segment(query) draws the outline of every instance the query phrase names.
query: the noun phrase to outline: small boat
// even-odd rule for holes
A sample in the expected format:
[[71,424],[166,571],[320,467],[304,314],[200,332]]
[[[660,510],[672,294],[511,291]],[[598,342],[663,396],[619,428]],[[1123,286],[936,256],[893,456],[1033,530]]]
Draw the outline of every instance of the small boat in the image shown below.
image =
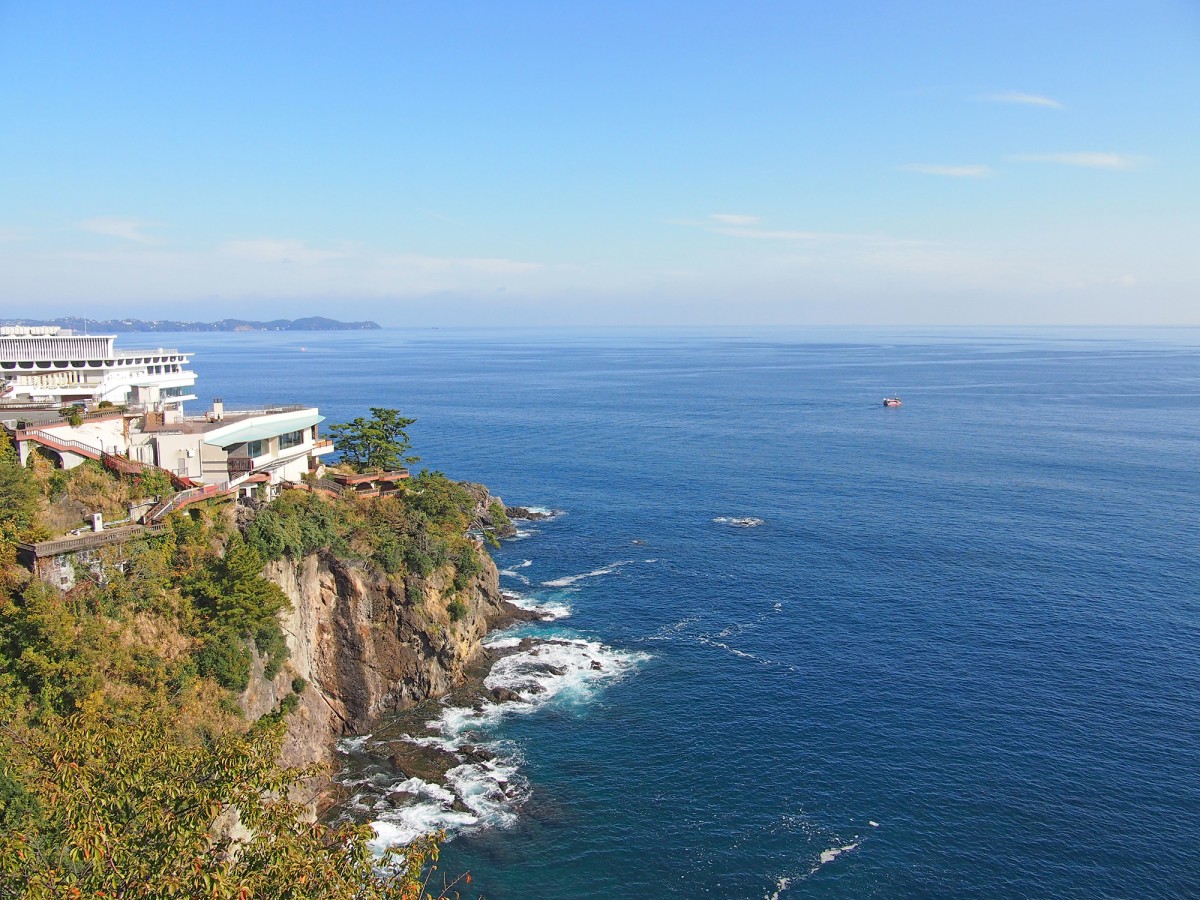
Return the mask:
[[887,397],[883,399],[883,407],[898,407],[902,405],[902,402],[899,396],[893,396],[891,397]]

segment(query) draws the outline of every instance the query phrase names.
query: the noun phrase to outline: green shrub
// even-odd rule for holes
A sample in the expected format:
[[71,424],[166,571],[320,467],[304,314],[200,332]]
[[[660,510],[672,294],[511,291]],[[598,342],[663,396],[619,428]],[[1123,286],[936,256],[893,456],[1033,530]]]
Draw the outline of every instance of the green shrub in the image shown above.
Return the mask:
[[451,622],[458,622],[466,616],[467,608],[465,604],[459,599],[454,599],[448,604],[447,609]]
[[281,669],[284,662],[288,657],[288,650],[285,638],[277,620],[261,625],[255,632],[254,637],[255,644],[260,654],[266,656],[266,663],[264,667],[264,676],[269,679],[274,679]]
[[249,681],[251,665],[251,656],[244,642],[236,632],[228,628],[221,628],[213,632],[204,643],[197,655],[197,667],[200,675],[212,678],[225,688],[238,692],[244,691]]

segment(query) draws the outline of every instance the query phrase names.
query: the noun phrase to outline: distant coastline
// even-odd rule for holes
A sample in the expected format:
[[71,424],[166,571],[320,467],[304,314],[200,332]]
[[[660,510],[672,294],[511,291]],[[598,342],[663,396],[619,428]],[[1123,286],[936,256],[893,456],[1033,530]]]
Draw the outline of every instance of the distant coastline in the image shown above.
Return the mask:
[[77,317],[63,317],[46,320],[24,319],[4,319],[0,325],[57,326],[78,332],[115,333],[166,332],[219,332],[380,330],[381,326],[373,321],[344,322],[324,317],[316,316],[292,320],[282,319],[263,321],[225,319],[213,322],[200,322],[169,320],[145,320],[133,318],[100,320]]

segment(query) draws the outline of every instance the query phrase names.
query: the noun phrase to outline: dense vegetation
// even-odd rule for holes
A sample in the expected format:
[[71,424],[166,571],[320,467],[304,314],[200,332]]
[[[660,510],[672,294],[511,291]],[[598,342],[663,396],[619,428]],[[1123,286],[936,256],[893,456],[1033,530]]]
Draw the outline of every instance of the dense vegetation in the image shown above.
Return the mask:
[[[24,468],[0,430],[0,897],[265,897],[324,898],[423,897],[437,842],[420,843],[384,872],[368,850],[369,829],[333,828],[304,820],[297,788],[306,772],[280,770],[276,763],[289,703],[254,724],[245,720],[236,699],[250,677],[253,649],[263,655],[268,678],[285,666],[286,648],[277,618],[288,599],[262,572],[267,560],[328,551],[399,577],[419,577],[449,564],[461,589],[481,566],[468,537],[474,501],[466,490],[437,473],[421,473],[402,496],[363,502],[289,490],[239,531],[231,505],[172,515],[163,535],[100,551],[90,566],[79,565],[75,586],[65,593],[34,578],[16,563],[13,543],[48,538],[47,522],[105,494],[125,500],[145,494],[145,488],[88,465],[64,473],[36,461]],[[305,690],[303,678],[295,677],[293,691]]]
[[351,499],[329,499],[307,492],[289,491],[257,515],[246,533],[246,543],[268,561],[286,556],[294,559],[313,552],[330,551],[343,558],[370,561],[389,574],[425,576],[450,563],[455,567],[459,590],[481,569],[478,557],[466,534],[474,518],[475,498],[460,485],[435,472],[423,472],[409,481],[402,495],[382,497],[366,505]]

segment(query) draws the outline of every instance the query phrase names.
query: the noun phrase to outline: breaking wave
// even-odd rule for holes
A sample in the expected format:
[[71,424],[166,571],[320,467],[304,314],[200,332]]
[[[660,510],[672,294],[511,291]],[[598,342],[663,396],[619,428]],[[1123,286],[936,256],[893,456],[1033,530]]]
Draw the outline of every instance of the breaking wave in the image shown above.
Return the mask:
[[527,568],[532,565],[532,560],[526,559],[521,562],[499,570],[498,575],[514,578],[527,586],[530,582],[529,577],[516,570]]
[[712,519],[713,523],[735,527],[748,528],[757,527],[765,524],[765,520],[755,517],[723,517],[717,517]]
[[489,738],[488,731],[507,715],[529,715],[552,703],[584,704],[605,686],[630,675],[649,655],[618,650],[595,641],[573,638],[528,638],[500,635],[488,642],[489,648],[515,650],[497,661],[483,683],[499,700],[479,703],[475,707],[449,706],[429,726],[432,734],[404,737],[403,741],[455,755],[459,764],[446,771],[444,785],[405,775],[401,780],[370,777],[352,783],[357,792],[350,804],[369,817],[376,834],[372,846],[379,852],[437,830],[445,830],[450,836],[489,827],[508,827],[516,821],[516,811],[529,795],[529,784],[520,771],[521,755],[513,744]]
[[624,566],[631,564],[634,560],[621,560],[592,571],[541,582],[542,586],[565,588],[585,579],[612,574]]
[[515,591],[507,590],[502,590],[502,596],[515,606],[538,614],[545,620],[558,620],[569,616],[572,611],[571,605],[562,600],[539,600]]

